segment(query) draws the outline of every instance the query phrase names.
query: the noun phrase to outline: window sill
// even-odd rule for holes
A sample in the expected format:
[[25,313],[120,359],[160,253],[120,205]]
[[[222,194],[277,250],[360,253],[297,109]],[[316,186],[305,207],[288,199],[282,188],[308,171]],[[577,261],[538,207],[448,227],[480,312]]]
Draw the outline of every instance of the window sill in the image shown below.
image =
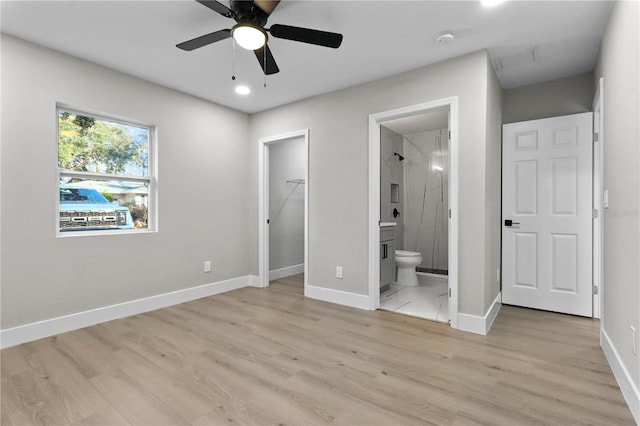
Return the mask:
[[126,229],[121,230],[106,230],[84,231],[70,231],[64,232],[56,231],[56,238],[66,238],[83,237],[106,236],[123,235],[154,234],[158,232],[157,230],[146,230]]

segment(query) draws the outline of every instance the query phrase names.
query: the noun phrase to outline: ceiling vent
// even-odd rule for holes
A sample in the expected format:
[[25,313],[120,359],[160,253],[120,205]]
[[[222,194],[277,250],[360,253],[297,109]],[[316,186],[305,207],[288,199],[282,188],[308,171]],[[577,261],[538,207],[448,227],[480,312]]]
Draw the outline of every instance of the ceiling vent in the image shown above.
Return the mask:
[[494,66],[497,71],[509,70],[529,66],[540,61],[539,51],[537,46],[535,46],[510,54],[501,56],[494,59]]

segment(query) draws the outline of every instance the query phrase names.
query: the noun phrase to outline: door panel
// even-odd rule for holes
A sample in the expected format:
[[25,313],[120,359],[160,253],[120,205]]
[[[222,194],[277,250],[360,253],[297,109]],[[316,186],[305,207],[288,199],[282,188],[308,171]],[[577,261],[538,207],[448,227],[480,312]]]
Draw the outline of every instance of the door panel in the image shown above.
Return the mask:
[[551,159],[552,165],[552,206],[551,215],[564,215],[577,216],[577,205],[578,177],[577,170],[577,157]]
[[503,303],[592,317],[592,212],[592,113],[565,116],[503,125],[503,220],[512,220],[512,226],[503,221]]
[[526,161],[520,161],[515,163],[515,177],[516,181],[515,194],[516,201],[515,212],[520,215],[535,215],[537,212],[537,202],[538,196],[537,185],[538,181],[537,176],[537,170],[538,168],[536,160],[528,160]]
[[515,243],[515,253],[516,257],[515,262],[515,286],[537,288],[537,233],[529,233],[513,232]]
[[562,291],[577,294],[578,289],[577,282],[578,270],[577,257],[578,247],[576,235],[556,234],[552,234],[551,237],[552,254],[551,258],[552,262],[552,274],[551,291]]

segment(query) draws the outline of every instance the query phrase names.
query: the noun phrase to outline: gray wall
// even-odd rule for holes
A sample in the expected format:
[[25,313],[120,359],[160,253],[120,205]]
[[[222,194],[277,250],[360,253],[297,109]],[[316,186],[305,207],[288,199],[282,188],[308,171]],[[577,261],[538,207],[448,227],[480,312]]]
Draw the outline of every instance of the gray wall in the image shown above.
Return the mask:
[[[499,191],[500,183],[493,172],[487,174],[486,161],[488,126],[499,135],[501,122],[493,120],[487,125],[487,108],[494,91],[487,84],[493,72],[486,51],[479,51],[461,57],[336,92],[315,97],[253,115],[250,121],[250,140],[254,141],[251,158],[252,180],[255,193],[250,197],[252,212],[251,271],[257,274],[258,262],[257,238],[258,212],[257,198],[258,139],[310,127],[309,205],[310,213],[309,285],[358,294],[367,294],[368,288],[368,118],[370,114],[457,95],[459,99],[459,258],[459,312],[482,316],[486,311],[485,296],[496,292],[493,278],[487,284],[484,270],[494,270],[497,266],[487,253],[499,252],[498,236],[488,235],[478,223],[500,221],[493,208],[487,206],[487,187]],[[344,279],[335,278],[335,266],[343,266]],[[496,141],[490,140],[492,148]]]
[[614,3],[601,45],[599,61],[595,74],[596,78],[604,77],[604,101],[603,105],[604,123],[604,189],[609,190],[609,209],[604,212],[604,266],[603,317],[604,329],[611,340],[636,386],[640,388],[640,356],[632,354],[630,328],[633,324],[640,333],[640,222],[639,218],[640,174],[640,97],[640,48],[639,44],[640,24],[640,3],[622,1]]
[[269,145],[269,256],[269,267],[271,271],[304,263],[304,204],[305,184],[288,183],[287,180],[305,179],[305,141],[304,136]]
[[[255,238],[249,239],[249,200],[255,183],[251,180],[247,160],[250,156],[247,115],[80,60],[3,35],[2,40],[1,98],[2,144],[1,183],[2,217],[1,320],[3,329],[55,317],[250,274],[248,254],[256,248]],[[147,234],[55,237],[57,180],[56,102],[107,114],[112,114],[156,125],[158,137],[159,232]],[[203,260],[211,260],[213,272],[203,273]]]
[[591,111],[594,93],[593,82],[593,73],[584,73],[578,75],[546,82],[505,90],[503,94],[502,114],[503,123],[508,123],[538,119],[566,115]]
[[485,179],[488,183],[486,188],[485,201],[484,229],[485,233],[485,261],[484,280],[485,284],[484,303],[485,312],[490,308],[500,289],[500,283],[495,272],[501,265],[501,197],[502,191],[501,187],[502,151],[502,114],[503,92],[492,65],[489,62],[487,71],[488,79],[487,99],[486,142],[484,157],[485,161]]
[[[400,162],[398,158],[392,154],[396,152],[404,156],[403,151],[403,136],[384,126],[381,126],[381,139],[380,144],[381,160],[380,181],[381,179],[380,202],[381,206],[380,219],[383,222],[396,222],[397,224],[394,230],[395,239],[394,243],[397,250],[403,249],[404,215],[403,207],[404,199],[404,185],[405,187],[403,167],[404,162]],[[391,183],[399,184],[399,203],[391,203]],[[394,218],[393,213],[394,208],[398,209],[400,215]]]
[[[2,35],[2,248],[2,328],[10,327],[249,274],[257,275],[258,205],[258,139],[310,127],[310,285],[365,295],[368,289],[368,199],[368,114],[453,96],[459,96],[459,312],[482,316],[497,292],[484,271],[496,270],[492,253],[499,250],[495,236],[478,224],[500,221],[490,205],[490,195],[500,184],[483,159],[495,142],[487,137],[500,125],[492,120],[493,72],[485,50],[387,78],[305,100],[250,116],[108,69]],[[143,234],[56,238],[55,234],[56,154],[55,102],[155,124],[158,130],[159,198],[159,232]],[[202,261],[211,259],[214,272],[202,273]],[[344,279],[335,279],[335,266],[344,266]]]

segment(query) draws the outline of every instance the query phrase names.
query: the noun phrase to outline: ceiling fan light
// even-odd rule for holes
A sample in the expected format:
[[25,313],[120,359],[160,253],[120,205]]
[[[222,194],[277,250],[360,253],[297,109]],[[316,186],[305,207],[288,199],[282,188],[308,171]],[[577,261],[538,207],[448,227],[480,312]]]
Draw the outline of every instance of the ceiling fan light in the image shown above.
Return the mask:
[[244,24],[246,25],[236,25],[232,31],[232,36],[236,43],[245,49],[250,50],[255,50],[260,48],[265,45],[267,38],[266,33],[262,29]]

